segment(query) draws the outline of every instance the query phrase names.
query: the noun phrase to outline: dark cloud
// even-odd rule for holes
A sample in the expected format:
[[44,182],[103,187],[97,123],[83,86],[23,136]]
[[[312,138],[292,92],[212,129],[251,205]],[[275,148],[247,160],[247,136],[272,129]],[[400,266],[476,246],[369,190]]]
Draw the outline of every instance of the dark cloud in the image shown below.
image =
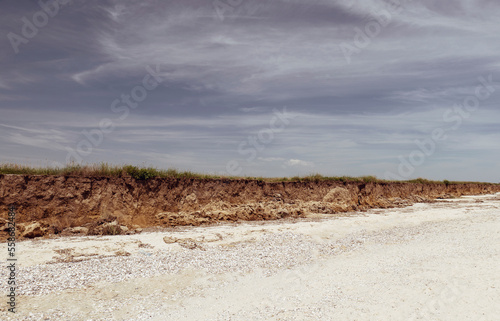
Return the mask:
[[[459,173],[445,170],[451,159],[473,167],[476,163],[473,151],[480,149],[482,157],[498,158],[499,154],[492,146],[500,135],[495,122],[500,94],[498,15],[500,7],[496,1],[401,1],[401,6],[390,5],[395,1],[308,1],[282,0],[268,1],[242,0],[240,5],[219,8],[210,1],[160,1],[74,0],[64,6],[32,37],[23,36],[23,17],[31,21],[41,9],[37,1],[1,1],[0,92],[0,161],[65,162],[68,148],[74,149],[86,137],[82,131],[98,130],[100,120],[110,119],[115,127],[89,154],[81,158],[85,161],[146,162],[163,167],[175,166],[199,171],[224,172],[229,159],[237,159],[246,175],[288,175],[318,171],[327,174],[379,174],[397,170],[398,158],[413,151],[416,139],[427,139],[435,128],[451,128],[462,117],[459,129],[448,132],[448,138],[437,145],[436,152],[413,174],[438,178],[492,180],[487,167],[480,178],[474,170]],[[272,140],[259,150],[254,160],[249,162],[239,146],[269,127],[270,120],[285,107],[296,116],[282,132],[274,133]],[[147,68],[159,65],[162,83],[126,114],[111,109],[114,101],[132,93],[148,73]],[[474,93],[479,83],[478,77],[492,75],[494,92],[466,117],[448,110]],[[17,55],[7,36],[12,33],[25,37],[29,42],[19,44]],[[355,49],[346,60],[345,45]]]

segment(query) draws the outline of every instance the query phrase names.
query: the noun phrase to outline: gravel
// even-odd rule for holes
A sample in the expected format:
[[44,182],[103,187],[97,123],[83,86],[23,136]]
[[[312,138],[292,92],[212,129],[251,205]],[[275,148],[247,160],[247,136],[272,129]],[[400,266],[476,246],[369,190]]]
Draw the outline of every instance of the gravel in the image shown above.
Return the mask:
[[[417,284],[411,282],[413,272],[423,273],[429,259],[439,260],[444,256],[451,259],[477,256],[492,257],[492,253],[498,253],[498,245],[492,249],[488,244],[468,244],[466,240],[485,235],[480,229],[483,224],[499,224],[498,199],[478,204],[472,198],[468,201],[448,203],[446,220],[420,222],[408,224],[402,212],[417,214],[418,209],[378,211],[395,220],[396,224],[373,230],[360,229],[340,238],[329,237],[317,238],[299,231],[263,232],[252,240],[219,244],[207,243],[192,249],[183,248],[168,252],[145,248],[131,255],[94,258],[78,262],[63,262],[20,267],[18,273],[18,315],[14,318],[10,312],[0,311],[0,318],[5,320],[194,320],[198,318],[205,320],[326,320],[341,316],[350,319],[398,320],[397,316],[385,314],[377,316],[372,308],[382,301],[370,291],[377,289],[390,296],[398,288],[403,291],[419,288],[423,283],[440,284],[446,289],[446,282],[442,282],[443,275],[433,276],[426,280],[420,278]],[[104,296],[86,302],[86,312],[75,308],[61,309],[60,305],[52,309],[42,304],[45,298],[62,298],[73,293],[77,296],[92,292]],[[115,288],[132,281],[151,285],[146,294],[116,290],[115,296],[107,295],[97,284],[105,284],[104,288]],[[407,311],[406,318],[426,318],[426,300],[421,298]],[[155,287],[154,279],[169,276],[174,283],[186,279],[187,274],[191,278],[185,283],[170,290],[162,286]],[[420,252],[407,254],[396,250],[430,246],[434,249],[424,255]],[[426,204],[422,212],[444,212],[443,203]],[[499,298],[498,287],[490,291],[488,298]],[[7,280],[7,269],[1,269],[0,280]],[[394,275],[395,285],[385,281]],[[367,262],[373,258],[373,264],[364,264],[363,257],[367,258]],[[438,239],[444,242],[442,248],[435,244]],[[224,309],[225,304],[232,300],[234,304]],[[349,278],[356,281],[351,290]],[[325,224],[337,224],[331,220],[326,220]],[[461,233],[474,233],[468,238]],[[467,224],[479,227],[468,229]],[[498,264],[498,259],[493,259],[492,264]],[[374,259],[375,252],[382,256]],[[142,281],[152,279],[151,284]],[[439,320],[447,318],[437,315]]]

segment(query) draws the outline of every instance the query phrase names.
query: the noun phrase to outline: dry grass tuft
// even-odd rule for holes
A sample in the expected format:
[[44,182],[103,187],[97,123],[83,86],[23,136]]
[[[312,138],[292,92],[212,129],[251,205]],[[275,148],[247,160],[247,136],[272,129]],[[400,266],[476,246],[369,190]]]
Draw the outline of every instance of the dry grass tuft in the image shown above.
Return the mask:
[[[288,181],[309,182],[329,181],[371,183],[398,182],[380,179],[374,176],[363,176],[359,177],[343,176],[324,176],[318,173],[302,176],[276,178],[262,177],[241,177],[218,175],[202,174],[189,171],[180,171],[176,169],[160,169],[153,167],[142,167],[131,165],[115,165],[103,162],[98,164],[70,164],[63,167],[38,167],[9,163],[0,164],[0,174],[37,175],[59,175],[70,176],[93,177],[131,177],[137,180],[146,180],[154,178],[177,178],[200,179],[207,179],[252,180],[270,182],[284,182]],[[492,184],[494,183],[468,182],[451,182],[447,180],[441,181],[435,181],[422,178],[415,179],[401,182],[421,184],[443,184],[447,185],[454,184],[473,183]]]

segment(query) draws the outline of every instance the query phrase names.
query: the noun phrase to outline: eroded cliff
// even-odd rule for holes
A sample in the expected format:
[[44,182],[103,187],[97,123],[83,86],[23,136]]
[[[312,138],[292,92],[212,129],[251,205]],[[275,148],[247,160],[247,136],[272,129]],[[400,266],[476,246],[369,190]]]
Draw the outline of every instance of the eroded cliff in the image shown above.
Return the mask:
[[50,234],[70,233],[91,234],[111,234],[130,233],[139,228],[155,226],[199,225],[225,221],[252,220],[269,220],[287,217],[304,217],[313,213],[323,213],[332,214],[374,208],[385,208],[410,205],[415,202],[428,202],[440,197],[458,197],[464,195],[483,194],[500,192],[500,185],[467,183],[446,185],[437,183],[422,184],[414,183],[372,183],[325,181],[269,182],[253,180],[154,178],[140,181],[130,177],[39,176],[31,175],[0,175],[0,223],[5,237],[8,232],[6,223],[9,205],[16,205],[17,234],[22,237],[35,237]]

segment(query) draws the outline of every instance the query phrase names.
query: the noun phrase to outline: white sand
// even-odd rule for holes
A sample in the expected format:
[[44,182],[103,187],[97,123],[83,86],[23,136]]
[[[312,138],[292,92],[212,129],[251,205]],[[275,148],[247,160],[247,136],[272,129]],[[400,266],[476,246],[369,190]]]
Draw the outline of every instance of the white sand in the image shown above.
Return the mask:
[[[441,201],[434,204],[418,204],[404,209],[376,210],[347,217],[287,222],[248,223],[179,229],[175,232],[106,237],[80,237],[18,242],[20,269],[18,311],[15,318],[5,311],[5,303],[1,303],[0,319],[15,320],[100,320],[500,320],[500,194]],[[193,238],[200,248],[188,249],[176,244],[166,244],[162,239],[166,235],[182,239]],[[1,270],[0,276],[5,288],[6,272]],[[65,260],[81,262],[54,263]]]

